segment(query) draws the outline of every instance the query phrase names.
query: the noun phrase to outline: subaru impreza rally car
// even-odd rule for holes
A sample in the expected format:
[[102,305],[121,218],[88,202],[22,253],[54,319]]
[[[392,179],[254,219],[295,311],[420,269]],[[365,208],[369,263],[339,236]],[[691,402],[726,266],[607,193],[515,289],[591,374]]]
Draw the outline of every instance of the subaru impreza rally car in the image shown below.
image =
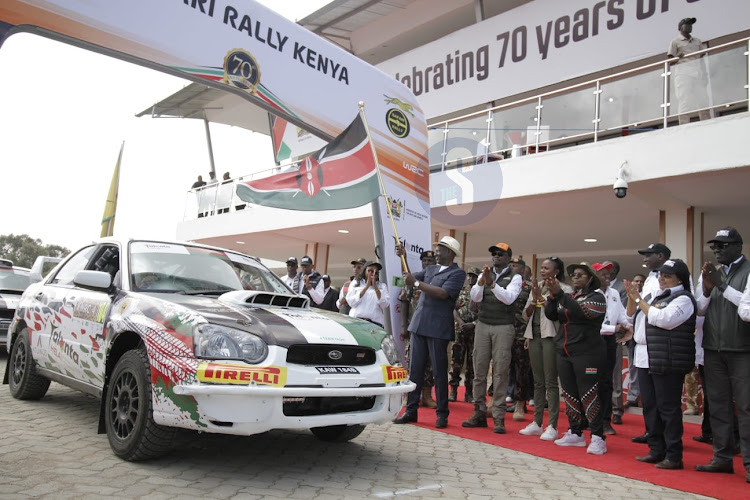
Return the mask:
[[52,380],[101,398],[99,433],[105,432],[116,456],[132,461],[156,457],[168,451],[177,427],[215,433],[250,435],[274,429],[310,429],[320,440],[347,441],[359,435],[368,423],[386,423],[400,411],[403,394],[413,390],[389,333],[372,323],[309,307],[309,298],[295,294],[255,258],[227,250],[189,243],[104,239],[75,251],[42,281],[30,286],[21,298],[9,330],[7,345],[10,355],[4,379],[15,399],[42,399]]

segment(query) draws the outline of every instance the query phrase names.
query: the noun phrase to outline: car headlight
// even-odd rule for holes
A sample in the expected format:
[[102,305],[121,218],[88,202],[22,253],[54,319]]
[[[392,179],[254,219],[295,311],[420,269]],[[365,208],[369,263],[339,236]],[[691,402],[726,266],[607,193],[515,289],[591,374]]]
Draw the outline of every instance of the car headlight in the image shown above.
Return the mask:
[[250,333],[223,326],[211,324],[203,324],[196,327],[194,331],[195,356],[199,358],[222,359],[236,359],[255,364],[262,362],[268,356],[268,348],[266,343],[260,338]]
[[388,361],[391,365],[400,364],[400,360],[396,346],[392,336],[388,335],[384,337],[381,343],[381,348],[386,357]]

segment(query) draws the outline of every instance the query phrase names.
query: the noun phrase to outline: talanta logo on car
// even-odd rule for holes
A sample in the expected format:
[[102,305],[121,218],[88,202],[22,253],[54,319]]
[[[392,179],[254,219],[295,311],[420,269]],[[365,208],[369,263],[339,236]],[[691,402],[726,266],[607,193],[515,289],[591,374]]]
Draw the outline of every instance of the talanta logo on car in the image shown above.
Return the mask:
[[208,362],[203,362],[198,365],[197,376],[199,381],[207,383],[230,384],[237,384],[248,385],[252,383],[260,385],[267,385],[278,387],[284,386],[286,382],[286,368],[273,366],[261,367],[253,367],[244,365],[230,364],[224,364]]
[[404,380],[408,378],[408,372],[404,367],[400,366],[382,365],[383,374],[385,383],[391,383],[400,381]]

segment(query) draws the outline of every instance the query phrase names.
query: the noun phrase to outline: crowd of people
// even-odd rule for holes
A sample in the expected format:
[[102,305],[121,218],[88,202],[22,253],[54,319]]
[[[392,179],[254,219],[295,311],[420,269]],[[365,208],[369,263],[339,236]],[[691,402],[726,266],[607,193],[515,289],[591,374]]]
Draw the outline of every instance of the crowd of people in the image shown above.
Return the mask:
[[[422,270],[404,274],[404,286],[399,295],[402,321],[400,334],[407,347],[407,369],[416,389],[408,395],[405,410],[393,423],[417,422],[419,404],[436,409],[436,428],[447,428],[451,402],[456,401],[463,374],[464,400],[474,404],[473,414],[460,425],[486,429],[491,418],[493,433],[504,434],[506,413],[512,411],[513,420],[524,421],[528,405],[534,407],[532,421],[519,432],[565,447],[586,447],[589,454],[602,455],[607,452],[606,439],[622,421],[623,411],[630,406],[642,405],[645,433],[631,440],[649,445],[647,453],[634,459],[668,470],[683,468],[683,392],[691,401],[693,371],[700,374],[705,412],[700,435],[693,440],[714,445],[710,462],[695,466],[701,472],[734,473],[733,456],[740,453],[750,476],[750,264],[742,253],[743,239],[734,227],[725,227],[707,242],[718,264],[704,263],[694,285],[687,263],[672,256],[668,246],[656,242],[639,251],[649,274],[623,281],[619,279],[620,266],[615,260],[565,265],[558,256],[542,259],[538,269],[539,281],[532,280],[532,271],[503,241],[488,248],[488,266],[461,269],[455,261],[462,255],[459,241],[447,236],[421,255]],[[309,296],[313,305],[383,325],[383,315],[390,302],[389,289],[379,278],[380,264],[360,257],[352,261],[352,276],[338,292],[330,287],[330,278],[313,271],[313,262],[307,255],[301,259],[302,272],[295,257],[287,259],[287,275],[282,279],[295,291]],[[558,430],[560,399],[564,402],[569,428],[562,436]],[[622,357],[628,356],[628,398],[623,402]],[[406,255],[402,246],[396,246],[396,255]],[[689,404],[685,414],[695,414]]]

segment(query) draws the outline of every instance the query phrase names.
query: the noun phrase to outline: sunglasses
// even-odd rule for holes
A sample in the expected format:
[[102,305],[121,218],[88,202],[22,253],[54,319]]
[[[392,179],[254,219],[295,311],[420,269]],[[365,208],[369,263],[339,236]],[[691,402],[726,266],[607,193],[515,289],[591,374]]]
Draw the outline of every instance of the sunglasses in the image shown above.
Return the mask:
[[587,274],[583,273],[575,273],[570,275],[572,279],[588,278],[589,276]]
[[727,242],[715,242],[708,246],[712,250],[721,250],[725,249],[731,245],[733,243]]
[[495,251],[491,252],[491,255],[494,256],[503,256],[507,255],[507,252],[500,250],[499,251]]

